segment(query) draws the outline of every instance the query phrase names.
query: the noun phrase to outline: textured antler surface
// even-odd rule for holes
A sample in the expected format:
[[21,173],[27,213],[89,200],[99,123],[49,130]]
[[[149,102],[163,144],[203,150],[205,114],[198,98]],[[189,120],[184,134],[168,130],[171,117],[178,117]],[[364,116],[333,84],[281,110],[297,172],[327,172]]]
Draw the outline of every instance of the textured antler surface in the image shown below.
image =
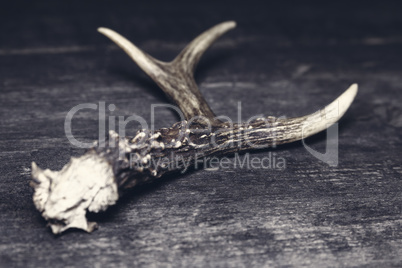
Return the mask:
[[297,141],[322,131],[340,119],[349,107],[357,94],[357,85],[353,84],[340,97],[323,109],[306,116],[288,119],[269,117],[262,117],[246,123],[231,124],[217,120],[197,88],[193,76],[193,72],[203,52],[221,35],[235,26],[235,22],[224,22],[203,33],[192,42],[171,62],[167,63],[156,60],[139,49],[125,38],[111,30],[100,27],[99,31],[107,36],[122,48],[162,89],[179,107],[187,120],[176,123],[171,127],[151,132],[145,129],[138,131],[134,137],[120,137],[117,133],[111,132],[109,139],[104,146],[96,146],[79,158],[74,158],[60,171],[41,170],[33,163],[32,169],[33,185],[35,189],[34,200],[36,206],[48,221],[54,233],[59,233],[71,227],[92,231],[95,223],[88,223],[85,217],[87,211],[98,212],[115,203],[124,190],[139,184],[151,181],[169,172],[186,171],[190,164],[199,158],[211,155],[220,155]]

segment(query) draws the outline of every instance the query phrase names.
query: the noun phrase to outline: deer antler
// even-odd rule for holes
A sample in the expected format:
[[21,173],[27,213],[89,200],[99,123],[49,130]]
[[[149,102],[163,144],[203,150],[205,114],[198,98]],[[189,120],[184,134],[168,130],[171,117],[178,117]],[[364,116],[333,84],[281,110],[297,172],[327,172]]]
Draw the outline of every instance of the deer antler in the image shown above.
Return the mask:
[[349,107],[357,94],[357,85],[353,84],[339,97],[325,108],[307,116],[285,119],[277,119],[273,117],[262,117],[246,123],[232,124],[218,120],[200,93],[193,78],[193,72],[202,54],[218,37],[235,26],[235,22],[224,22],[213,27],[194,39],[173,61],[168,63],[159,61],[143,52],[125,38],[109,29],[99,27],[99,31],[111,39],[118,45],[157,83],[169,98],[178,105],[187,120],[175,124],[171,127],[158,130],[153,133],[145,129],[138,131],[135,137],[121,137],[111,130],[108,142],[92,148],[84,155],[78,158],[73,158],[60,172],[42,170],[32,163],[32,186],[36,189],[33,198],[37,208],[49,222],[53,233],[60,233],[69,228],[78,228],[91,232],[97,224],[87,222],[85,215],[87,211],[99,212],[114,204],[125,190],[139,184],[151,181],[167,173],[181,170],[186,171],[188,166],[199,158],[212,155],[220,155],[271,146],[300,140],[322,131],[340,119]]

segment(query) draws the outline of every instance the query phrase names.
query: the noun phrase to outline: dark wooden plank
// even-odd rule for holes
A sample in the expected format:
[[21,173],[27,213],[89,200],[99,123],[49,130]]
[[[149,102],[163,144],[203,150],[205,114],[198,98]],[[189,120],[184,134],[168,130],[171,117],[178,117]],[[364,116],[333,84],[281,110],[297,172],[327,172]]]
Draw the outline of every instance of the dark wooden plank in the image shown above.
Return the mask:
[[[356,266],[402,266],[402,225],[401,139],[402,117],[401,97],[402,29],[401,9],[396,2],[368,3],[359,1],[355,2],[292,4],[233,3],[229,6],[217,3],[157,2],[142,4],[123,2],[83,2],[55,3],[48,1],[23,4],[18,1],[0,10],[0,161],[0,266],[185,266],[238,266],[307,266],[311,267]],[[200,32],[217,23],[228,19],[237,20],[238,28],[224,37],[208,51],[197,69],[197,80],[206,99],[216,113],[237,119],[237,103],[241,100],[243,120],[257,114],[297,116],[312,112],[330,102],[354,82],[360,83],[360,90],[356,100],[339,125],[339,166],[330,167],[308,153],[300,142],[250,154],[261,159],[275,153],[275,157],[285,159],[285,170],[232,168],[213,171],[201,169],[136,189],[104,214],[90,216],[100,223],[100,230],[90,234],[71,231],[57,238],[52,235],[32,203],[32,191],[28,185],[30,163],[35,160],[40,166],[58,170],[73,156],[83,152],[69,143],[64,132],[64,120],[68,111],[77,104],[105,102],[116,106],[115,116],[137,114],[149,121],[151,117],[150,104],[167,102],[155,85],[118,49],[95,31],[98,26],[110,27],[126,36],[155,57],[167,60],[173,58],[185,44]],[[82,142],[97,139],[97,111],[86,111],[73,120],[73,132]],[[157,110],[156,127],[168,126],[178,120],[170,110]],[[325,148],[325,133],[305,141],[312,147],[323,152]],[[128,134],[134,133],[138,125],[132,124]]]

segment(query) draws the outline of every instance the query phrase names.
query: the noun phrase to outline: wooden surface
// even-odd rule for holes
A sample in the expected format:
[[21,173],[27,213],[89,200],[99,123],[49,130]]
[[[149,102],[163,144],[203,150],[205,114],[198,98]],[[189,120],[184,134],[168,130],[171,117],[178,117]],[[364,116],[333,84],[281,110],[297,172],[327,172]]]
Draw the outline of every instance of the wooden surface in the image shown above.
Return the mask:
[[[63,4],[50,1],[16,2],[0,10],[0,254],[0,267],[35,267],[194,267],[397,267],[402,265],[402,183],[401,179],[402,121],[401,93],[402,89],[402,11],[396,1],[371,4],[362,1],[325,3],[290,4],[233,3],[228,6],[216,3],[154,2],[148,4],[68,1]],[[64,121],[67,113],[75,104],[104,102],[116,105],[116,110],[106,115],[125,116],[136,114],[151,120],[151,104],[168,102],[162,93],[123,52],[95,30],[100,26],[109,27],[124,35],[150,54],[163,60],[170,60],[194,37],[206,29],[224,20],[236,20],[239,27],[226,35],[207,52],[197,69],[196,78],[202,93],[216,114],[226,115],[237,121],[237,104],[241,102],[243,120],[258,114],[292,117],[311,113],[332,101],[353,82],[359,83],[360,89],[356,100],[339,124],[339,166],[331,167],[311,155],[300,142],[250,154],[263,159],[271,154],[286,160],[285,170],[233,168],[212,171],[200,169],[180,176],[166,178],[133,191],[105,213],[89,216],[100,223],[100,229],[91,234],[72,230],[59,237],[53,236],[32,203],[32,190],[28,185],[31,161],[36,161],[41,168],[60,169],[73,156],[84,152],[69,143],[64,132]],[[98,138],[98,116],[96,111],[86,110],[77,114],[73,121],[73,133],[78,140],[88,142]],[[156,127],[167,127],[178,119],[168,108],[156,111]],[[326,137],[325,132],[305,141],[314,149],[324,152]],[[133,134],[139,126],[130,122],[128,134]]]

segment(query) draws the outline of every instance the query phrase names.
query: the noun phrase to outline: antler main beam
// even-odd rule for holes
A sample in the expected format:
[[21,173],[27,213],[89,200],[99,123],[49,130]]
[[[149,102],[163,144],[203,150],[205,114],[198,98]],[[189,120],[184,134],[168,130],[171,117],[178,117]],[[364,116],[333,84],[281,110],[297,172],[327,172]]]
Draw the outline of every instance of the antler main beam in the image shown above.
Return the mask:
[[167,173],[187,170],[190,164],[203,157],[257,149],[300,140],[324,130],[339,120],[347,110],[357,94],[357,85],[353,84],[339,97],[325,108],[310,115],[296,118],[280,119],[272,117],[262,117],[246,123],[231,124],[217,119],[197,88],[193,75],[194,70],[202,54],[218,37],[235,26],[235,22],[224,22],[210,29],[199,36],[186,47],[173,61],[168,63],[159,61],[146,54],[126,39],[114,31],[99,27],[99,31],[114,41],[158,84],[165,93],[181,110],[187,120],[176,123],[171,127],[158,130],[153,133],[145,129],[138,131],[134,137],[120,137],[116,132],[110,132],[109,140],[103,146],[95,146],[84,155],[78,158],[74,158],[60,171],[42,170],[33,162],[32,167],[32,185],[35,190],[33,198],[36,207],[48,221],[53,233],[60,233],[70,228],[76,228],[91,232],[97,225],[87,221],[85,215],[87,211],[99,212],[114,204],[125,190],[139,184],[152,181]]

